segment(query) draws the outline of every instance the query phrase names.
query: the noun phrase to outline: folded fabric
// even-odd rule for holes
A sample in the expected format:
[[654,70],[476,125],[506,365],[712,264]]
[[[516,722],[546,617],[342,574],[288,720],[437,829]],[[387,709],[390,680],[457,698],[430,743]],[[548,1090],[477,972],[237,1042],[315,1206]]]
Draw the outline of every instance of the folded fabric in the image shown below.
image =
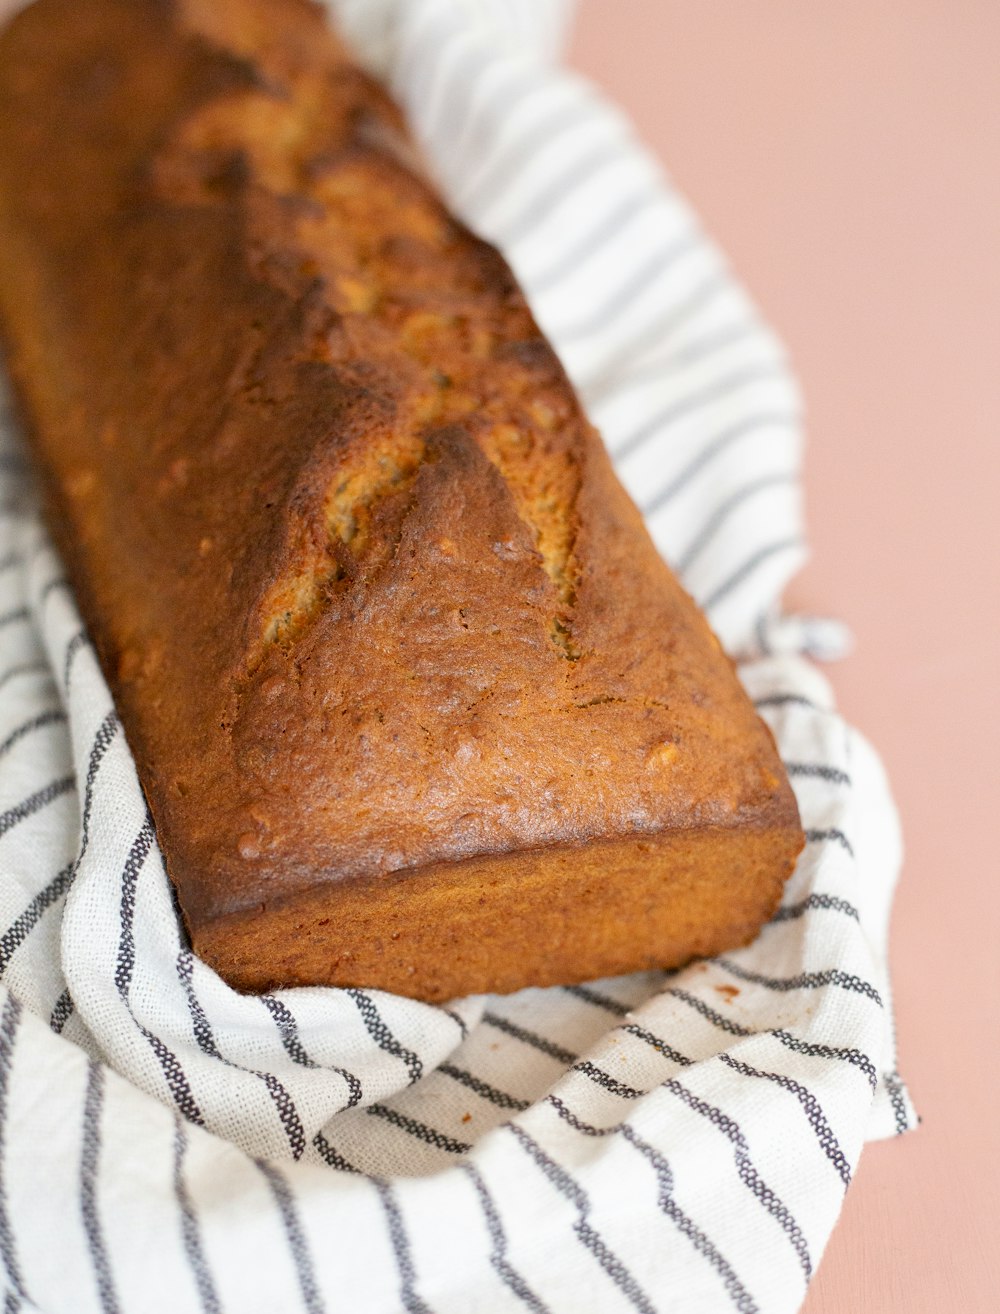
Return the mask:
[[795,1311],[835,1222],[864,1140],[907,1130],[916,1118],[895,1066],[886,957],[887,920],[900,857],[897,817],[874,751],[836,713],[828,685],[805,658],[839,645],[836,625],[780,615],[780,592],[803,558],[798,397],[780,347],[621,114],[554,62],[570,11],[564,0],[340,0],[338,17],[360,52],[393,88],[453,208],[507,254],[661,547],[705,609],[775,735],[798,794],[808,845],[778,913],[751,947],[687,969],[435,1007],[369,990],[299,989],[257,998],[237,995],[189,952],[128,748],[92,648],[38,513],[11,415],[0,413],[0,1251],[8,1310],[64,1314],[176,1311],[537,1311]]

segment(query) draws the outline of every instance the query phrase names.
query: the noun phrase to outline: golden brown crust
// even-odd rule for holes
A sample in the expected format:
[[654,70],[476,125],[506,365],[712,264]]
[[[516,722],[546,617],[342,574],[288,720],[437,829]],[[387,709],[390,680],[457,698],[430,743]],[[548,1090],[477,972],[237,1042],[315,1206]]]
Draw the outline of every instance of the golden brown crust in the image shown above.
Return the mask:
[[[380,907],[387,879],[425,891],[428,914],[451,869],[490,888],[536,882],[546,870],[567,950],[558,970],[579,977],[648,964],[657,938],[614,919],[612,898],[603,913],[619,951],[588,952],[581,911],[557,876],[568,854],[597,881],[596,854],[638,898],[634,844],[645,841],[666,891],[683,833],[700,855],[703,928],[682,958],[769,916],[802,841],[794,800],[770,739],[697,610],[661,562],[501,257],[455,221],[416,171],[395,110],[326,32],[318,9],[298,0],[37,0],[0,38],[0,318],[59,540],[121,713],[192,938],[235,983],[251,984],[241,966],[251,924],[256,957],[279,964],[295,957],[295,908]],[[542,979],[528,919],[446,982],[449,990],[508,988]],[[441,993],[441,974],[418,900],[409,900],[408,993]],[[343,950],[315,935],[294,980],[343,980]],[[408,985],[358,948],[359,984]],[[757,883],[758,901],[735,896],[734,836]],[[486,901],[500,919],[506,894]]]
[[256,992],[323,981],[342,986],[376,982],[381,988],[438,1002],[473,992],[511,992],[525,985],[563,985],[640,970],[670,968],[748,943],[778,905],[789,858],[800,840],[796,826],[747,832],[743,827],[711,828],[489,855],[381,875],[340,888],[335,906],[321,886],[268,906],[266,917],[254,909],[209,924],[194,938],[197,953],[239,989]]

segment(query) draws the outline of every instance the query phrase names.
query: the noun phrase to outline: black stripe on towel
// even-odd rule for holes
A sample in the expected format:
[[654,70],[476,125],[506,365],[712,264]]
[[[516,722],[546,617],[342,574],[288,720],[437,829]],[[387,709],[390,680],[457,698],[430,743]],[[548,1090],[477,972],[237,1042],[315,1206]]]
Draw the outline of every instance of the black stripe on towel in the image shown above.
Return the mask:
[[500,1216],[481,1173],[471,1161],[466,1161],[460,1166],[473,1184],[484,1215],[491,1243],[490,1263],[507,1287],[524,1304],[536,1314],[549,1314],[548,1308],[530,1287],[520,1273],[512,1266],[507,1257],[507,1240]]
[[348,988],[346,992],[356,1004],[366,1028],[381,1049],[399,1059],[405,1064],[410,1076],[410,1084],[415,1083],[423,1075],[423,1064],[418,1055],[402,1046],[385,1022],[371,998],[364,991],[354,988]]
[[791,705],[802,706],[812,710],[827,711],[818,704],[801,694],[789,693],[774,693],[754,700],[754,706],[758,709]]
[[780,907],[771,919],[772,924],[797,919],[808,911],[814,909],[840,912],[856,921],[860,920],[858,909],[846,899],[826,893],[814,893],[797,903]]
[[355,1107],[362,1100],[362,1084],[355,1074],[341,1067],[333,1065],[321,1065],[311,1058],[302,1044],[295,1018],[286,1004],[271,995],[262,995],[259,999],[272,1017],[278,1030],[285,1051],[292,1060],[302,1066],[316,1070],[322,1066],[324,1070],[335,1072],[343,1078],[348,1088],[347,1108]]
[[51,680],[52,672],[47,662],[40,662],[18,663],[6,669],[0,677],[0,689],[6,686],[8,682],[23,675],[32,674],[44,674]]
[[652,1166],[658,1182],[658,1205],[663,1213],[673,1221],[679,1230],[711,1265],[722,1280],[727,1293],[740,1314],[757,1314],[758,1308],[728,1263],[705,1233],[695,1225],[673,1199],[673,1175],[667,1158],[639,1136],[627,1122],[610,1127],[599,1128],[585,1122],[576,1115],[556,1096],[548,1095],[547,1102],[558,1111],[559,1116],[576,1130],[589,1137],[601,1137],[619,1134],[631,1144]]
[[833,985],[868,998],[882,1008],[883,1004],[880,994],[872,984],[855,975],[835,968],[817,972],[803,973],[787,978],[777,978],[750,971],[727,959],[721,957],[714,960],[718,966],[740,979],[763,986],[768,989],[783,993],[800,989],[810,989]]
[[532,298],[548,291],[568,276],[579,272],[581,265],[595,253],[602,249],[609,238],[617,234],[640,215],[660,204],[662,199],[658,189],[648,186],[641,191],[633,193],[620,202],[613,211],[601,216],[597,225],[587,233],[579,244],[568,251],[562,251],[556,261],[544,270],[526,279],[527,289]]
[[890,1099],[893,1108],[896,1132],[897,1136],[907,1132],[909,1125],[903,1093],[902,1081],[896,1071],[883,1073],[883,1077]]
[[514,1111],[522,1111],[529,1107],[529,1101],[519,1099],[489,1084],[468,1071],[449,1063],[441,1063],[437,1069],[438,1072],[451,1078],[498,1107]]
[[850,775],[842,770],[826,764],[793,762],[786,762],[785,767],[790,776],[809,778],[817,778],[830,783],[851,786],[852,782]]
[[150,851],[154,837],[153,826],[148,817],[140,829],[129,850],[123,871],[119,914],[120,930],[115,976],[116,987],[122,999],[127,998],[134,970],[135,956],[133,928],[136,890],[139,873]]
[[190,950],[182,950],[178,956],[176,965],[178,977],[185,992],[195,1038],[202,1052],[232,1068],[258,1078],[265,1086],[274,1105],[291,1150],[293,1159],[298,1160],[306,1149],[305,1131],[293,1099],[285,1088],[272,1073],[246,1067],[224,1056],[218,1049],[207,1016],[193,989],[194,960]]
[[581,1061],[574,1065],[573,1070],[586,1076],[593,1082],[604,1090],[621,1098],[628,1100],[638,1099],[645,1092],[621,1082],[589,1061]]
[[13,1051],[22,1013],[21,1003],[8,992],[0,1018],[0,1258],[18,1299],[28,1299],[17,1258],[15,1238],[8,1208],[5,1175],[6,1139],[10,1080],[13,1068]]
[[721,1052],[718,1057],[725,1064],[742,1075],[765,1079],[773,1082],[793,1094],[801,1105],[823,1151],[837,1171],[846,1189],[851,1179],[850,1165],[817,1099],[809,1090],[787,1075],[761,1070],[734,1058],[726,1052]]
[[624,1123],[618,1123],[599,1128],[585,1122],[569,1109],[559,1096],[551,1093],[544,1097],[545,1102],[555,1109],[561,1119],[578,1131],[590,1137],[597,1138],[609,1137],[621,1133]]
[[850,842],[842,831],[836,828],[826,829],[809,829],[804,832],[808,843],[823,843],[832,841],[840,845],[852,858],[856,855]]
[[755,1034],[753,1031],[722,1015],[701,999],[680,988],[673,987],[668,989],[664,992],[679,1000],[717,1027],[734,1036],[745,1037]]
[[771,1033],[787,1048],[803,1055],[846,1062],[856,1067],[866,1075],[873,1092],[877,1086],[877,1076],[874,1064],[870,1058],[856,1048],[834,1047],[819,1043],[808,1042],[792,1035],[786,1031],[779,1030]]
[[566,992],[583,1001],[614,1015],[624,1017],[630,1012],[630,1007],[591,987],[583,985],[563,987]]
[[469,1029],[463,1018],[454,1010],[443,1005],[434,1005],[437,1011],[447,1016],[458,1027],[463,1040],[467,1038],[469,1033]]
[[702,525],[700,530],[684,551],[678,554],[673,564],[676,571],[682,575],[689,571],[695,562],[733,513],[758,494],[780,487],[793,487],[797,482],[797,476],[789,472],[780,472],[760,477],[748,482],[723,501]]
[[582,159],[576,160],[545,185],[544,189],[536,191],[527,207],[514,217],[504,223],[501,236],[505,246],[510,247],[525,239],[533,228],[549,219],[554,211],[568,204],[574,190],[593,184],[594,180],[621,162],[621,144],[616,141],[597,143]]
[[578,1061],[578,1055],[539,1035],[515,1024],[495,1013],[488,1012],[483,1015],[482,1021],[495,1028],[545,1054],[566,1066],[571,1066]]
[[133,926],[138,877],[152,848],[154,833],[152,821],[147,817],[132,844],[123,869],[120,905],[120,933],[115,975],[115,983],[120,997],[135,1025],[151,1048],[160,1066],[164,1079],[177,1107],[188,1121],[203,1126],[204,1119],[180,1060],[159,1035],[148,1029],[136,1016],[131,1004],[130,991],[135,961]]
[[112,708],[103,719],[94,738],[89,757],[87,773],[84,786],[83,810],[81,826],[81,841],[75,865],[77,871],[89,845],[89,828],[93,802],[94,787],[100,766],[119,727],[117,712]]
[[375,1103],[365,1109],[367,1114],[380,1118],[424,1143],[452,1154],[463,1154],[472,1149],[470,1145],[449,1136],[417,1120],[384,1105]]
[[506,1127],[515,1137],[557,1191],[573,1204],[578,1216],[572,1228],[581,1242],[634,1308],[645,1314],[656,1314],[656,1308],[626,1265],[611,1249],[589,1221],[591,1206],[590,1198],[569,1172],[555,1162],[526,1131],[515,1123],[506,1123]]
[[[761,381],[784,377],[784,370],[777,364],[762,364],[744,368],[722,378],[716,379],[671,402],[629,434],[614,443],[614,455],[616,461],[632,455],[650,440],[681,419],[728,397],[747,386]],[[628,387],[629,379],[616,389],[616,395]]]
[[449,35],[453,41],[457,33],[454,27],[448,28],[439,21],[429,23],[428,18],[439,18],[432,9],[424,11],[416,25],[407,32],[408,39],[401,59],[397,62],[394,72],[394,81],[398,85],[407,87],[409,100],[420,104],[426,109],[429,105],[440,75],[443,51],[447,48]]
[[0,758],[7,754],[14,745],[26,736],[37,730],[53,724],[65,723],[67,719],[66,714],[62,709],[54,708],[37,715],[15,728],[0,744]]
[[175,1113],[173,1176],[174,1190],[180,1212],[180,1222],[183,1245],[193,1276],[204,1314],[220,1314],[221,1307],[213,1279],[205,1255],[198,1218],[184,1179],[183,1165],[187,1149],[187,1133],[184,1119]]
[[678,365],[684,367],[717,353],[738,342],[743,342],[756,336],[759,330],[755,324],[745,321],[738,321],[712,331],[701,337],[679,343],[666,357],[645,362],[640,366],[629,371],[629,380],[662,377],[665,371],[674,372]]
[[70,775],[51,782],[0,815],[0,837],[20,823],[43,809],[49,804],[73,790],[75,786],[75,776]]
[[692,1065],[692,1060],[676,1050],[664,1040],[646,1029],[636,1024],[625,1024],[618,1029],[641,1040],[662,1055],[681,1066],[688,1066]]
[[677,496],[717,457],[738,441],[771,426],[792,427],[797,423],[797,417],[792,413],[764,411],[748,417],[712,436],[678,474],[648,502],[640,505],[643,515],[648,518],[660,512]]
[[[464,212],[481,214],[488,210],[507,192],[510,181],[523,172],[527,148],[537,157],[561,137],[586,121],[586,114],[582,112],[580,104],[575,99],[567,103],[560,103],[544,118],[527,119],[516,137],[496,148],[493,158],[461,197],[461,205]],[[552,204],[551,189],[542,199],[541,208],[536,214],[534,206],[529,214],[522,214],[511,227],[515,230],[543,217],[548,204]],[[504,236],[507,243],[514,240],[508,231]]]
[[68,591],[72,588],[69,582],[63,575],[58,575],[45,583],[42,587],[38,595],[38,603],[43,606],[54,591],[58,589],[63,588]]
[[335,1148],[331,1146],[322,1132],[318,1132],[313,1139],[313,1145],[327,1164],[337,1170],[357,1174],[359,1170],[342,1156]]
[[583,341],[596,334],[606,331],[613,322],[632,311],[635,300],[643,295],[656,280],[667,273],[687,255],[699,252],[701,246],[692,234],[688,233],[657,250],[634,272],[595,310],[589,310],[585,320],[559,327],[554,327],[552,335],[561,348],[571,343]]
[[80,1177],[80,1204],[84,1229],[92,1260],[101,1308],[104,1314],[119,1314],[120,1308],[98,1208],[97,1187],[101,1143],[100,1124],[104,1093],[105,1068],[93,1060],[88,1060],[88,1075],[83,1115],[83,1126]]
[[386,1216],[390,1240],[400,1279],[400,1294],[406,1314],[432,1314],[415,1289],[416,1275],[411,1250],[400,1210],[390,1184],[380,1178],[372,1177],[371,1180],[377,1192]]
[[256,1164],[271,1188],[277,1203],[283,1226],[293,1260],[303,1301],[309,1314],[325,1314],[326,1307],[317,1285],[312,1258],[296,1207],[294,1196],[283,1174],[273,1165],[261,1159],[255,1159]]
[[34,896],[22,913],[14,920],[0,939],[0,978],[4,974],[14,954],[40,920],[46,910],[64,894],[72,882],[75,864],[70,864],[64,868],[41,890]]
[[68,693],[72,671],[77,655],[88,643],[88,637],[86,629],[82,629],[74,634],[67,644],[64,655],[63,676],[63,690]]
[[672,1172],[665,1157],[651,1145],[640,1137],[627,1124],[622,1127],[622,1134],[650,1163],[657,1178],[659,1207],[674,1222],[678,1229],[691,1243],[695,1250],[704,1257],[721,1279],[726,1292],[739,1314],[758,1314],[758,1307],[728,1262],[714,1243],[677,1204],[672,1195],[673,1183]]
[[776,556],[804,548],[804,542],[800,535],[792,535],[763,546],[750,555],[747,559],[712,591],[701,603],[704,610],[709,611],[720,603],[756,572],[759,567]]
[[783,1230],[798,1257],[807,1283],[812,1273],[812,1263],[806,1240],[801,1228],[789,1210],[771,1188],[764,1182],[751,1159],[747,1142],[738,1124],[721,1110],[698,1097],[675,1079],[671,1079],[663,1084],[690,1108],[704,1117],[733,1144],[735,1161],[739,1178]]
[[864,1071],[874,1092],[877,1084],[877,1078],[874,1063],[858,1049],[834,1047],[805,1041],[784,1030],[757,1032],[741,1026],[713,1009],[706,1003],[685,991],[674,988],[667,992],[679,999],[717,1027],[737,1037],[762,1036],[771,1035],[789,1050],[808,1056],[846,1062]]
[[62,991],[53,1008],[49,1021],[50,1028],[56,1035],[61,1034],[74,1011],[74,1004],[68,988]]

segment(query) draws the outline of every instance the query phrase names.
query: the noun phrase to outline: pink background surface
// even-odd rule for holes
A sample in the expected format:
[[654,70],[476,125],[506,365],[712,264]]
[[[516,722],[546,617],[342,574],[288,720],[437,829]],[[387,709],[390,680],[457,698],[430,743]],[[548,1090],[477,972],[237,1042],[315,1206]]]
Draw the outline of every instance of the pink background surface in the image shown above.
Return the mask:
[[895,907],[891,947],[901,1065],[924,1123],[911,1137],[868,1147],[806,1304],[804,1314],[983,1314],[1000,1309],[1000,1023],[1000,884],[990,818],[1000,811],[995,745],[1000,709],[1000,239],[1000,7],[992,0],[845,0],[823,5],[781,0],[582,0],[572,60],[630,112],[789,348],[806,395],[809,437],[805,481],[813,560],[789,593],[789,604],[844,617],[856,634],[856,654],[829,670],[845,712],[877,745],[888,765],[903,818],[907,857]]

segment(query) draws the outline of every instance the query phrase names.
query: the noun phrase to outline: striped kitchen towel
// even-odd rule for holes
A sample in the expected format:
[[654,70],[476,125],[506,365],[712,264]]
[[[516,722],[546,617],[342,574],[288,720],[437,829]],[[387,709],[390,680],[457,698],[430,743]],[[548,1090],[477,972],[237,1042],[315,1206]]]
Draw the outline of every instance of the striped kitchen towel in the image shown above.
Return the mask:
[[360,51],[391,85],[454,208],[507,253],[658,541],[741,664],[741,679],[773,728],[799,798],[808,843],[779,911],[752,946],[688,969],[432,1006],[373,991],[309,988],[243,998],[189,953],[122,729],[52,545],[38,518],[12,417],[0,416],[0,1260],[5,1308],[54,1314],[228,1314],[594,1312],[795,1311],[832,1230],[864,1140],[905,1131],[916,1119],[895,1065],[885,953],[889,907],[901,855],[895,812],[876,754],[838,715],[827,684],[806,659],[838,646],[837,626],[780,614],[780,592],[802,560],[799,401],[780,346],[620,113],[555,61],[570,13],[565,0],[339,0],[339,19]]

